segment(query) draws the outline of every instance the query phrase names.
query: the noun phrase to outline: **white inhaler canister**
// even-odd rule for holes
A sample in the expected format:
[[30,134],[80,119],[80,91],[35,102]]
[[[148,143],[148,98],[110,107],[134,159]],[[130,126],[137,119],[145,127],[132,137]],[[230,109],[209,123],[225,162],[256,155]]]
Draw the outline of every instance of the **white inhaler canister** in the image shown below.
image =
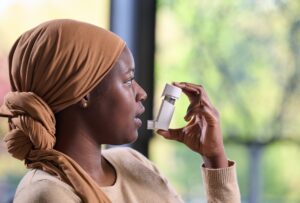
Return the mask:
[[176,100],[180,97],[182,91],[181,89],[177,87],[172,85],[166,84],[163,92],[161,96],[165,98],[162,101],[158,115],[156,119],[157,120],[148,120],[147,127],[147,129],[159,129],[168,130],[175,108],[174,104]]

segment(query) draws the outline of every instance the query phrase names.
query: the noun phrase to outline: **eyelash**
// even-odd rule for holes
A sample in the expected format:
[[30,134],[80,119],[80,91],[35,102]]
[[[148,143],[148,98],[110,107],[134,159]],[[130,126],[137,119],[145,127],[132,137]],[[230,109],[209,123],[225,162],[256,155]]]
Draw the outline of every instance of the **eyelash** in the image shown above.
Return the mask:
[[[132,85],[132,81],[136,78],[133,77],[129,79],[126,83],[127,85]],[[129,83],[130,83],[131,84],[129,84]]]

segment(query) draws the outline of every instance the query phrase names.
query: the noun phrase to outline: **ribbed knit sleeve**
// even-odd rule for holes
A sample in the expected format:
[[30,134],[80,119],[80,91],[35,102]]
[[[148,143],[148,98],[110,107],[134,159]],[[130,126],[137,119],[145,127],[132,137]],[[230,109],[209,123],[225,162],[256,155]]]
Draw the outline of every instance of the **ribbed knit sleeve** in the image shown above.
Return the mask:
[[225,168],[217,169],[213,169],[205,168],[203,164],[202,167],[202,174],[205,185],[205,189],[208,202],[209,203],[240,203],[241,201],[240,197],[240,193],[238,185],[237,178],[235,163],[233,161],[229,161],[229,167]]

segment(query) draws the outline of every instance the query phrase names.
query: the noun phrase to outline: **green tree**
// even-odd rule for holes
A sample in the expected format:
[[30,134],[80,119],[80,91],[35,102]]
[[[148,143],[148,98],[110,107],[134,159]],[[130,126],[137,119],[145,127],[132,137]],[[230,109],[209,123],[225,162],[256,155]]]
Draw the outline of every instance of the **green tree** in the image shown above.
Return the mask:
[[[262,172],[265,165],[262,161],[264,149],[272,144],[288,142],[300,143],[300,109],[298,105],[300,94],[300,64],[299,51],[300,23],[298,16],[300,9],[300,3],[296,1],[257,1],[235,0],[222,1],[218,0],[208,1],[160,0],[158,17],[161,21],[158,30],[159,35],[158,39],[157,76],[157,88],[161,90],[162,82],[171,80],[188,81],[203,84],[217,107],[221,113],[223,131],[225,142],[239,144],[247,149],[249,156],[248,180],[249,184],[248,192],[248,201],[252,203],[262,201],[263,181]],[[182,113],[177,118],[177,125],[184,125],[181,119]],[[275,191],[278,186],[269,185],[268,191]],[[179,111],[185,112],[181,105]]]

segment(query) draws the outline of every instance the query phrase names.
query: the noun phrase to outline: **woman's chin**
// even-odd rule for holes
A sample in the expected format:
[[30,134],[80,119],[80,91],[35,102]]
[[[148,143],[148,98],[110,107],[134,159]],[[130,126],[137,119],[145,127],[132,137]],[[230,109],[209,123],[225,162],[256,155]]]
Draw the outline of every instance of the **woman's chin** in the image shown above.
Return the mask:
[[132,143],[136,141],[138,137],[138,133],[137,130],[134,132],[132,132],[124,135],[124,134],[120,136],[120,135],[116,138],[112,140],[108,143],[106,144],[115,145],[119,145],[128,144]]
[[137,132],[132,134],[130,135],[132,136],[128,136],[124,141],[125,143],[123,144],[128,144],[132,143],[136,141],[138,137],[138,133]]

